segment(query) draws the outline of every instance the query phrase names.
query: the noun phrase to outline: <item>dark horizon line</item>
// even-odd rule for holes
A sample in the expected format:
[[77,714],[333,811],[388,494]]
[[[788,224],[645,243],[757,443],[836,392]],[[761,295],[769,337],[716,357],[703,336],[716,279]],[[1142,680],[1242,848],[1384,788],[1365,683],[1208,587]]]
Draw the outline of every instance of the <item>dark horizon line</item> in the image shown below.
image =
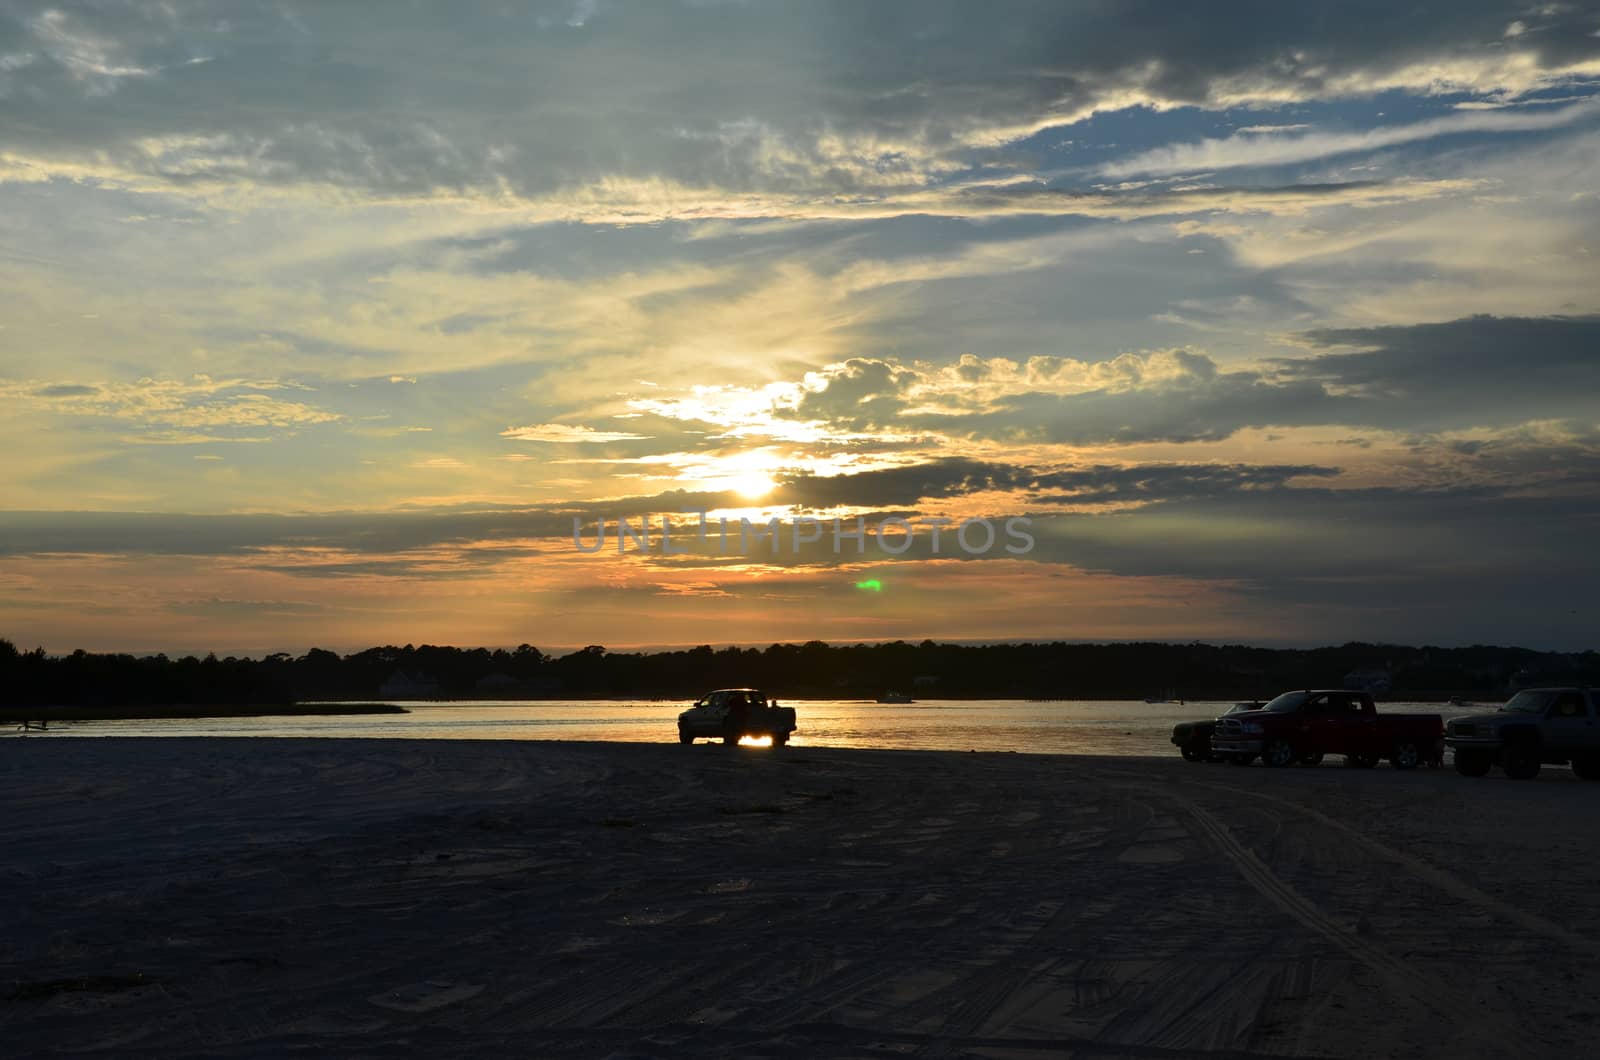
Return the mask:
[[524,645],[537,649],[547,658],[562,658],[596,646],[603,647],[607,655],[650,655],[679,653],[707,647],[714,651],[799,647],[816,642],[830,648],[868,647],[901,643],[916,647],[928,641],[937,646],[979,647],[996,646],[1104,646],[1159,645],[1168,647],[1233,648],[1252,650],[1317,652],[1358,646],[1405,651],[1436,650],[1453,651],[1478,649],[1564,656],[1594,654],[1598,649],[1591,647],[1574,649],[1540,648],[1514,644],[1482,643],[1403,643],[1391,641],[1291,642],[1156,638],[918,638],[894,637],[839,640],[687,642],[612,646],[597,645],[540,647],[529,642],[513,645],[462,645],[427,642],[372,644],[360,648],[309,646],[300,651],[252,649],[229,651],[208,650],[75,648],[67,651],[45,650],[41,644],[28,649],[12,637],[0,636],[0,641],[12,644],[18,652],[44,650],[47,657],[63,658],[80,651],[93,655],[125,655],[137,658],[166,657],[170,659],[218,657],[257,661],[283,653],[299,659],[314,650],[329,651],[344,657],[384,648],[411,649],[435,648],[466,652],[482,650],[514,652]]

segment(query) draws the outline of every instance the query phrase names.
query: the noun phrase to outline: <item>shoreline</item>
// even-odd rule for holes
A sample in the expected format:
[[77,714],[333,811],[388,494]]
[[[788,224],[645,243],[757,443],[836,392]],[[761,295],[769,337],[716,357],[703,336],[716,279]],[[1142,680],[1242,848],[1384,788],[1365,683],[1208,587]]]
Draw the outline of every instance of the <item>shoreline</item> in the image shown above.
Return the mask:
[[286,717],[406,714],[409,710],[396,704],[351,701],[336,703],[300,703],[281,705],[172,704],[166,705],[64,706],[19,707],[0,710],[0,725],[18,725],[42,722],[146,720],[191,720],[259,717]]

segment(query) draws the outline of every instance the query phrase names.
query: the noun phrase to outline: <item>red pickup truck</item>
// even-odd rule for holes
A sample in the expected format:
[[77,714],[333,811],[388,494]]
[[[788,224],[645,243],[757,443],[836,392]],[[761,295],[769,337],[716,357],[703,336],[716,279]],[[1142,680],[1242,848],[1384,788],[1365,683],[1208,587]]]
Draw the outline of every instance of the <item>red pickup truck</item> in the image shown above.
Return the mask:
[[1213,754],[1235,765],[1248,765],[1259,756],[1267,766],[1282,767],[1298,761],[1317,762],[1325,755],[1344,755],[1350,765],[1370,767],[1387,758],[1396,769],[1411,769],[1424,762],[1436,766],[1442,763],[1445,731],[1442,716],[1435,714],[1379,714],[1369,694],[1342,690],[1306,690],[1283,693],[1257,711],[1217,719],[1211,742]]

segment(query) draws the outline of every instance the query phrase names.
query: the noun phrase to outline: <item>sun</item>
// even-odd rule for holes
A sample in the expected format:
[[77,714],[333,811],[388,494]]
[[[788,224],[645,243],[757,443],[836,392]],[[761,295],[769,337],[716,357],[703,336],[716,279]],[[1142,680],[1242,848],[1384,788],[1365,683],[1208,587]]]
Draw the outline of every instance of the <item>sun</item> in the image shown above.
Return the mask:
[[778,485],[770,475],[756,470],[737,474],[726,479],[727,487],[747,499],[757,499],[771,492]]
[[696,466],[685,468],[685,477],[701,489],[727,491],[748,500],[758,500],[773,492],[780,485],[777,477],[778,457],[772,450],[763,448],[743,452],[713,455],[698,462]]

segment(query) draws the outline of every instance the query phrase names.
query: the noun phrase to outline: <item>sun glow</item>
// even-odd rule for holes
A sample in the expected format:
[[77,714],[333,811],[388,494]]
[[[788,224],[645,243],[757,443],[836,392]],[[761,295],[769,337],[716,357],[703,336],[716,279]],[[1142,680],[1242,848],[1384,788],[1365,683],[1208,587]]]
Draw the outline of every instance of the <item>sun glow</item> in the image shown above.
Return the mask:
[[762,472],[748,472],[726,479],[728,487],[744,497],[754,499],[764,496],[772,491],[777,484],[772,477]]
[[779,485],[773,473],[782,459],[774,450],[763,448],[732,454],[720,454],[707,459],[698,466],[685,466],[683,477],[694,482],[702,489],[729,491],[747,499],[758,499],[770,493]]

